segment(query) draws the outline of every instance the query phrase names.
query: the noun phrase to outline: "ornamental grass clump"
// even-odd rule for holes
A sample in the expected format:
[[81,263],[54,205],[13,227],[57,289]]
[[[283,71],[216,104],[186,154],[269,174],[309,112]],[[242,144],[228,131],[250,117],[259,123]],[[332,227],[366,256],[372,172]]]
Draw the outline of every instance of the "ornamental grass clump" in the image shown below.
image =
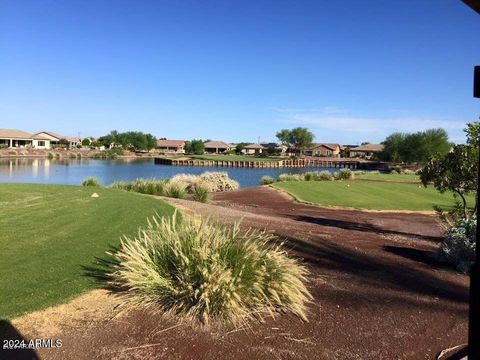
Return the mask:
[[174,181],[170,180],[165,184],[164,191],[163,195],[167,197],[183,199],[186,197],[187,193],[187,186],[189,185],[181,181]]
[[195,201],[203,203],[207,203],[208,202],[209,192],[209,188],[203,184],[202,183],[198,183],[193,187],[192,192],[192,199]]
[[334,176],[335,180],[346,180],[353,179],[354,176],[352,171],[351,170],[346,168],[342,168],[337,172],[334,173]]
[[273,317],[280,312],[290,312],[307,321],[306,305],[312,298],[306,286],[308,271],[294,259],[288,257],[280,245],[274,245],[275,236],[265,231],[253,230],[241,231],[238,223],[233,226],[221,226],[204,219],[196,220],[185,218],[179,222],[175,214],[170,218],[154,218],[144,230],[139,231],[137,238],[124,238],[118,251],[113,254],[115,266],[109,275],[110,285],[125,290],[130,304],[164,311],[184,319],[193,320],[205,324],[227,324],[240,325],[255,319],[262,319],[265,314]]
[[145,194],[156,195],[162,196],[168,180],[160,179],[147,179],[139,178],[131,182],[127,182],[119,181],[115,182],[110,185],[111,188],[119,189],[128,191],[132,191]]
[[329,171],[324,170],[324,171],[317,172],[319,171],[310,172],[306,172],[304,175],[304,180],[307,181],[328,181],[333,180],[333,177]]
[[299,174],[288,174],[284,173],[286,174],[280,174],[278,177],[277,181],[281,182],[290,181],[300,181],[304,180],[303,176]]
[[262,176],[262,178],[260,180],[260,184],[263,185],[268,185],[274,183],[275,180],[272,177],[268,176]]
[[97,178],[93,177],[89,177],[85,179],[84,179],[82,183],[82,186],[91,187],[100,187],[101,185],[100,181]]
[[239,184],[236,180],[230,179],[227,172],[204,172],[199,176],[202,183],[209,187],[210,192],[220,192],[231,191],[239,189]]

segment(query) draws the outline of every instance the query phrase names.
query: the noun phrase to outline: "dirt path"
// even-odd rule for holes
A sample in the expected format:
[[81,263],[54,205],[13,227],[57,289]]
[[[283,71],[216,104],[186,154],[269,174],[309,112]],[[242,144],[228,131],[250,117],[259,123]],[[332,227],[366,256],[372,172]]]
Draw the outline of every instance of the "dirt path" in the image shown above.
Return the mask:
[[[252,325],[251,329],[223,333],[191,328],[157,314],[139,311],[124,314],[116,307],[116,299],[104,293],[93,293],[103,299],[96,304],[87,298],[64,305],[61,313],[77,312],[73,318],[55,314],[55,308],[17,320],[14,325],[21,334],[28,338],[35,336],[61,337],[65,345],[60,349],[40,350],[37,355],[49,359],[110,359],[371,359],[435,359],[441,350],[466,342],[468,310],[468,278],[438,264],[430,256],[437,246],[442,230],[435,217],[421,214],[372,213],[326,209],[292,202],[289,198],[270,188],[261,187],[214,195],[212,204],[203,204],[182,200],[168,199],[172,203],[187,212],[208,216],[223,222],[234,222],[243,217],[243,225],[268,229],[282,237],[293,255],[303,259],[312,271],[310,287],[315,300],[310,307],[308,324],[289,316]],[[41,318],[48,318],[50,322],[46,327],[40,325]]]

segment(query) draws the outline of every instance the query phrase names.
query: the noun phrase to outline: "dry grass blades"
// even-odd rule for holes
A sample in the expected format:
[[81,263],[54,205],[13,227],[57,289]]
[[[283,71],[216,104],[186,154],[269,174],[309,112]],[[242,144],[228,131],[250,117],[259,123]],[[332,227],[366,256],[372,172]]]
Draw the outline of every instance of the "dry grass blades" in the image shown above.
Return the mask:
[[196,320],[204,324],[229,324],[240,325],[269,313],[273,318],[278,311],[290,312],[306,320],[306,304],[312,297],[305,285],[307,279],[308,271],[294,259],[288,257],[286,253],[280,246],[273,244],[277,237],[264,231],[253,230],[241,231],[238,223],[232,227],[218,225],[204,219],[196,220],[185,218],[179,222],[175,214],[170,218],[154,218],[145,230],[140,231],[136,239],[125,238],[119,251],[113,255],[118,263],[110,275],[112,285],[125,289],[132,304],[151,307],[176,314],[184,319]]

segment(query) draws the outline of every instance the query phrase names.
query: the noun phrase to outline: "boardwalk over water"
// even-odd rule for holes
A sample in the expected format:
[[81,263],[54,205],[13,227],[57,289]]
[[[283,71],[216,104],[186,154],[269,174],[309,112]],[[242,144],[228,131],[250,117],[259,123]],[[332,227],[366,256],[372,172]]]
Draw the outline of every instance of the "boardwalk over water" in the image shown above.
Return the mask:
[[367,164],[368,162],[358,159],[334,158],[308,158],[295,160],[287,159],[276,161],[264,161],[260,160],[242,161],[212,160],[182,158],[178,159],[157,157],[155,160],[155,164],[161,165],[184,166],[202,166],[225,167],[248,168],[304,168],[308,167],[329,168],[348,168],[352,169],[363,168],[363,165]]

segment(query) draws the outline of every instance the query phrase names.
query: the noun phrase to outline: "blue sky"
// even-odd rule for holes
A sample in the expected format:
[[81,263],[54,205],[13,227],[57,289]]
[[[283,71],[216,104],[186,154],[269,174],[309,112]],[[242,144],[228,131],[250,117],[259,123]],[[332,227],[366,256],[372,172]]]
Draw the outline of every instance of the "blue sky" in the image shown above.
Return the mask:
[[480,63],[480,16],[461,2],[452,0],[360,1],[285,0],[228,1],[134,1],[50,1],[2,0],[0,4],[0,128],[16,128],[28,131],[50,130],[67,135],[101,135],[113,129],[147,131],[158,137],[189,139],[202,138],[249,142],[274,140],[277,129],[299,126],[310,127],[318,141],[356,144],[365,141],[380,142],[392,131],[415,131],[438,126],[447,129],[453,141],[462,141],[464,123],[477,119],[480,114],[480,100],[472,97],[473,66]]

